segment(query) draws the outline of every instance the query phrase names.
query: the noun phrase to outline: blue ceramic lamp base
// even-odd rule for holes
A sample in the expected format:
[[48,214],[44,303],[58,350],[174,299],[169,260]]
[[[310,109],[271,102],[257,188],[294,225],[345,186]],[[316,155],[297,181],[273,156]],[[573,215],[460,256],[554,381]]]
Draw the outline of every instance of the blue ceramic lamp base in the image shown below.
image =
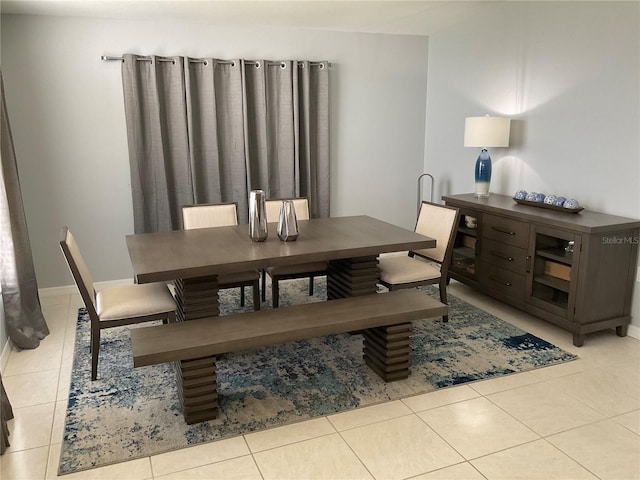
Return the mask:
[[491,159],[487,149],[483,148],[477,159],[475,166],[475,196],[481,198],[489,197],[489,191],[491,176],[491,172],[492,168],[491,163]]

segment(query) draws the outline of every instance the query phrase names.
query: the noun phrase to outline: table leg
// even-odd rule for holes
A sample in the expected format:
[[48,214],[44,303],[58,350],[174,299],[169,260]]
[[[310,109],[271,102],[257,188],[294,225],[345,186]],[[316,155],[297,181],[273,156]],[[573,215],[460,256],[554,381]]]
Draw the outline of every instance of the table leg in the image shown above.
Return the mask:
[[[218,402],[216,356],[207,357],[176,362],[178,392],[186,423],[191,424],[218,418]],[[177,320],[184,321],[215,316],[219,315],[218,288],[217,276],[186,279],[179,279],[175,281],[176,290]]]
[[379,279],[379,272],[377,256],[369,256],[355,258],[336,260],[330,261],[327,273],[327,300],[356,296],[375,294],[377,291],[377,286]]
[[218,288],[218,283],[216,275],[208,277],[185,279],[179,279],[175,280],[177,310],[176,315],[178,321],[182,321],[215,316],[219,315]]

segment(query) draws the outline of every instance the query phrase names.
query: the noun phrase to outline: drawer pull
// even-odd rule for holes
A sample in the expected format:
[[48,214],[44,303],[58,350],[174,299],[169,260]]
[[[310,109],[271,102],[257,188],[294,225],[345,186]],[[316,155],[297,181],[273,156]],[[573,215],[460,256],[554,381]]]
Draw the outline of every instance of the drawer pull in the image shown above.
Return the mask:
[[514,258],[509,256],[507,256],[499,252],[495,251],[491,251],[491,254],[497,257],[510,262],[514,261]]
[[509,282],[504,281],[492,276],[488,277],[493,281],[494,281],[508,287],[512,286],[513,285]]
[[516,232],[511,231],[507,230],[494,226],[490,227],[497,232],[507,234],[512,236],[516,235]]

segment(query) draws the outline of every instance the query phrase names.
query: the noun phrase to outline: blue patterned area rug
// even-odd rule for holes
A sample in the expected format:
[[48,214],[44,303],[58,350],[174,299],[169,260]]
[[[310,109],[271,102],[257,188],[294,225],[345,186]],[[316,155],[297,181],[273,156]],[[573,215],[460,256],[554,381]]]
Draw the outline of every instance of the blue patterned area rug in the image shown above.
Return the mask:
[[[97,381],[90,382],[89,319],[84,309],[79,310],[74,361],[59,469],[59,474],[64,474],[165,452],[297,421],[429,392],[439,388],[520,372],[572,360],[578,357],[449,295],[449,323],[443,324],[440,318],[415,322],[412,338],[412,374],[408,379],[386,384],[363,363],[361,335],[338,335],[226,355],[218,361],[218,381],[221,398],[220,419],[188,426],[183,419],[177,394],[174,366],[166,364],[133,369],[128,327],[103,330]],[[281,306],[327,299],[325,279],[316,279],[315,296],[307,296],[308,280],[281,282]],[[252,310],[250,294],[243,310],[239,305],[239,289],[220,291],[222,314]],[[437,289],[424,287],[425,294],[437,296]]]

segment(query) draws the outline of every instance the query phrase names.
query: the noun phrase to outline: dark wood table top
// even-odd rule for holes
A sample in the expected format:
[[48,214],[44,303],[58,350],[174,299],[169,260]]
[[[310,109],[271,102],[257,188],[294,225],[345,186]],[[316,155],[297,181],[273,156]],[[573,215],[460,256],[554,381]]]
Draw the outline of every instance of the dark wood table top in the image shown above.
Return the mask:
[[265,242],[252,242],[246,225],[129,235],[126,239],[136,281],[142,283],[208,276],[276,266],[376,255],[389,252],[430,248],[435,246],[435,240],[406,229],[366,216],[351,216],[299,221],[299,238],[293,242],[281,242],[276,235],[276,224],[269,224],[269,236]]

